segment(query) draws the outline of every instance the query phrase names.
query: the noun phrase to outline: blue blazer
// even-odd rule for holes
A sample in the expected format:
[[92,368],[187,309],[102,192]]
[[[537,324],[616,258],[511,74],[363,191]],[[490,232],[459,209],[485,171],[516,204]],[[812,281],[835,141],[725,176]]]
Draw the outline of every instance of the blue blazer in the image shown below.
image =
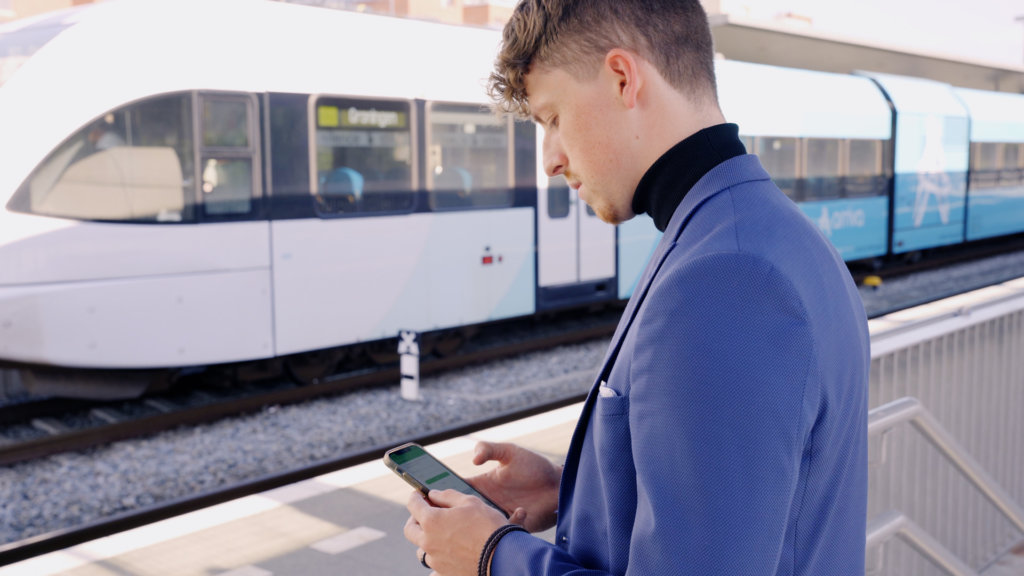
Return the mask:
[[869,339],[863,305],[843,261],[810,221],[772,183],[755,155],[731,158],[710,171],[691,189],[675,212],[622,317],[598,379],[585,404],[568,453],[561,483],[555,544],[524,533],[511,533],[500,542],[492,561],[492,575],[621,574],[663,576],[864,575],[867,484],[867,394]]

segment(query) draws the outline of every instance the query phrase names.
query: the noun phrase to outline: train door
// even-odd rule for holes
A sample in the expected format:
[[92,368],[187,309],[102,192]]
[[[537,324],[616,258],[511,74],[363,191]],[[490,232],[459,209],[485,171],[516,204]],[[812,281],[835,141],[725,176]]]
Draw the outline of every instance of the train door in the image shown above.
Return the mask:
[[869,77],[882,87],[895,111],[894,188],[891,213],[892,219],[891,252],[895,254],[914,253],[926,249],[960,243],[964,238],[964,232],[969,144],[969,123],[966,109],[948,85],[929,80],[870,73]]
[[257,101],[254,95],[225,93],[200,93],[198,97],[198,112],[195,116],[198,130],[196,153],[199,176],[198,205],[202,208],[198,219],[209,222],[247,220],[259,214],[258,198],[262,197],[260,171]]
[[569,188],[561,177],[538,190],[538,308],[548,309],[575,304],[614,298],[615,258],[615,227],[601,221],[589,207],[579,199],[575,190]]

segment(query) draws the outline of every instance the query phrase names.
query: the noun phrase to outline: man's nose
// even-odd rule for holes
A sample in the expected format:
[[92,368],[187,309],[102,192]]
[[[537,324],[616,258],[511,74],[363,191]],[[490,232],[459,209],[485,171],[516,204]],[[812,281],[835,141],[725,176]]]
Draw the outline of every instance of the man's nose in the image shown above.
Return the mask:
[[544,137],[543,146],[543,161],[545,172],[549,177],[553,177],[564,174],[567,163],[567,159],[556,138],[552,137],[546,133]]

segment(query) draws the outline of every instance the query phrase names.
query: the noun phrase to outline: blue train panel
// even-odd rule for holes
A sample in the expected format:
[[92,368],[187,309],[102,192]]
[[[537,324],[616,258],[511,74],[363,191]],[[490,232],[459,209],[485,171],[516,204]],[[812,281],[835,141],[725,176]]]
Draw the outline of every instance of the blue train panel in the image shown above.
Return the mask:
[[850,261],[881,256],[887,252],[888,238],[889,200],[886,196],[857,199],[847,199],[798,203],[799,208],[821,231],[831,242],[844,260]]
[[662,234],[656,227],[652,219],[644,214],[633,218],[617,226],[618,240],[617,244],[618,278],[618,299],[627,299],[631,296],[648,261],[661,238]]
[[895,178],[895,210],[893,227],[892,252],[896,254],[959,243],[963,241],[966,198],[966,172],[937,172],[939,173],[897,174]]
[[1024,185],[976,189],[972,189],[968,195],[967,214],[967,240],[971,241],[991,237],[1018,233],[1024,231]]
[[894,214],[892,248],[894,254],[959,243],[963,241],[967,183],[968,151],[968,121],[966,117],[958,117],[911,113],[898,115],[897,124],[896,172],[894,190]]
[[893,224],[891,251],[896,254],[963,242],[969,148],[969,124],[967,110],[948,84],[923,79],[872,73],[864,73],[877,82],[892,103],[896,112],[894,161]]

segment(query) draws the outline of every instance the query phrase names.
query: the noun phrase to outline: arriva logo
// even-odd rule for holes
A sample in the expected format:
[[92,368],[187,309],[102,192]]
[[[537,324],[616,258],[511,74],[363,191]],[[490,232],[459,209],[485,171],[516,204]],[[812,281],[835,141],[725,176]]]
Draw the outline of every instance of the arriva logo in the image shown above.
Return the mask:
[[830,213],[827,206],[823,206],[821,214],[816,223],[821,231],[827,236],[831,237],[834,231],[838,231],[847,228],[863,228],[866,224],[866,216],[864,211],[860,209],[846,209],[835,211]]

